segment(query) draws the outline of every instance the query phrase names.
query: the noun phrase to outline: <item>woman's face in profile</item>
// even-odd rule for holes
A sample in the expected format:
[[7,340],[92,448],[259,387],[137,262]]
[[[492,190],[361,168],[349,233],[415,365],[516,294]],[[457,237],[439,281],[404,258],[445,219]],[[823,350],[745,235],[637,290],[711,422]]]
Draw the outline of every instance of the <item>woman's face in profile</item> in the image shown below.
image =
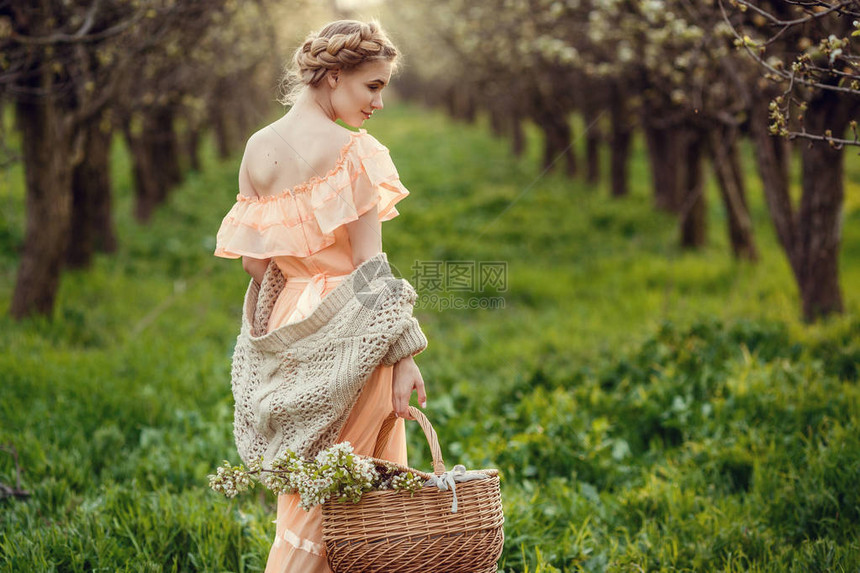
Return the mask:
[[393,67],[392,62],[387,60],[377,60],[360,65],[356,69],[345,72],[341,72],[329,78],[329,84],[332,88],[331,95],[331,103],[336,116],[349,126],[358,128],[368,119],[374,111],[383,108],[382,91],[389,83]]

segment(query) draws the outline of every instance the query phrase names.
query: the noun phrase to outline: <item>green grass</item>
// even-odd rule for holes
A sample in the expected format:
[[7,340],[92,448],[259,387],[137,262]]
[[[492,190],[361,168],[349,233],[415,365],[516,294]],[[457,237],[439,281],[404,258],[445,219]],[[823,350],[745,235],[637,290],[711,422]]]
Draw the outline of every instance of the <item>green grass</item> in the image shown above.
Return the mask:
[[[449,462],[501,469],[506,516],[504,571],[856,571],[860,565],[860,390],[860,162],[849,152],[841,273],[847,313],[813,326],[802,324],[794,281],[773,232],[750,164],[750,202],[762,259],[758,265],[734,262],[729,252],[718,194],[709,183],[709,246],[697,252],[678,250],[674,218],[652,211],[646,158],[637,140],[631,171],[632,196],[612,201],[604,184],[593,189],[555,173],[538,178],[539,134],[530,129],[527,157],[511,160],[506,142],[488,136],[486,126],[454,124],[438,113],[393,105],[366,127],[390,148],[411,196],[399,205],[400,216],[384,225],[384,248],[402,276],[411,279],[415,261],[506,261],[507,290],[439,293],[466,301],[502,296],[503,309],[416,310],[431,344],[417,360],[428,387],[428,411]],[[119,144],[114,155],[119,253],[97,257],[91,270],[65,273],[53,320],[0,321],[0,443],[16,446],[29,499],[0,501],[0,571],[262,571],[273,533],[274,501],[270,495],[249,495],[229,502],[208,490],[205,477],[226,457],[234,461],[229,365],[246,277],[237,262],[212,258],[215,229],[235,198],[238,159],[218,163],[207,146],[204,172],[191,174],[146,228],[132,222],[129,160]],[[0,313],[9,306],[24,220],[22,173],[17,166],[1,176],[0,193]],[[419,431],[409,436],[411,464],[426,469],[430,458]],[[0,482],[14,484],[13,459],[0,451]]]

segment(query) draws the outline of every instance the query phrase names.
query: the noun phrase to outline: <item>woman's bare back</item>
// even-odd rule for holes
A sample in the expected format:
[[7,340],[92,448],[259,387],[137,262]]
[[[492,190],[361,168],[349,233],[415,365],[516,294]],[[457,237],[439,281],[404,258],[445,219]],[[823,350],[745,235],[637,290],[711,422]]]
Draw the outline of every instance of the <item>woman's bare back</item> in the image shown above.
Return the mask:
[[240,169],[240,191],[246,195],[263,197],[277,195],[317,177],[324,177],[337,165],[339,154],[350,138],[350,131],[330,121],[307,120],[290,117],[290,113],[253,134],[248,140]]

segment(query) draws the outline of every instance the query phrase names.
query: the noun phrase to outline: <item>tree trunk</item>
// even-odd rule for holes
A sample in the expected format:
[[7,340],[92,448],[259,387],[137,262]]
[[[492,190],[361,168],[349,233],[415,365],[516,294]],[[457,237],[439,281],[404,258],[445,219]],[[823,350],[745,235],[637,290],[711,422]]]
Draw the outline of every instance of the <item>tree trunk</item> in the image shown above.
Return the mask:
[[455,103],[454,88],[450,87],[443,92],[442,98],[448,115],[453,118],[456,117],[456,108]]
[[473,124],[477,116],[477,108],[467,85],[457,84],[448,90],[448,107],[450,115],[456,119],[465,121]]
[[554,169],[559,158],[564,154],[566,161],[566,170],[569,174],[572,165],[575,169],[575,158],[571,158],[572,152],[570,144],[570,131],[566,121],[562,120],[556,113],[543,107],[539,107],[534,119],[544,135],[544,148],[542,168],[546,170]]
[[[573,129],[569,120],[566,119],[559,123],[559,132],[560,144],[564,143],[565,163],[566,168],[565,172],[568,177],[573,177],[578,173],[579,169],[577,156],[573,141],[575,140]],[[568,117],[565,113],[562,117]]]
[[468,123],[473,124],[477,118],[477,106],[474,97],[472,97],[471,89],[468,85],[464,85],[458,90],[460,102],[459,106],[462,111],[460,117]]
[[[789,148],[786,140],[770,135],[768,131],[767,99],[761,98],[756,102],[751,127],[755,143],[757,161],[769,210],[777,235],[790,263],[799,291],[804,319],[810,322],[832,313],[842,312],[843,305],[839,281],[838,257],[841,239],[842,211],[844,196],[843,151],[830,148],[829,144],[822,142],[803,142],[801,157],[803,168],[800,210],[796,213],[789,194],[788,171]],[[844,134],[849,119],[856,110],[855,104],[831,92],[824,92],[810,102],[804,116],[805,126],[810,133],[822,133],[827,129],[838,135]]]
[[188,159],[188,164],[190,169],[197,172],[201,171],[200,147],[201,135],[201,130],[197,127],[190,127],[190,125],[186,131],[184,140],[185,142],[186,155]]
[[517,157],[522,157],[525,151],[526,145],[525,133],[524,132],[523,123],[520,117],[514,116],[512,119],[511,129],[512,127],[512,153]]
[[160,202],[160,197],[164,194],[160,188],[163,183],[160,177],[155,160],[151,154],[152,147],[144,142],[145,132],[135,133],[134,127],[126,125],[123,129],[132,158],[135,199],[135,218],[142,223],[147,222]]
[[653,127],[644,122],[644,132],[651,171],[654,202],[656,208],[663,211],[674,213],[679,213],[681,205],[679,187],[679,169],[677,163],[678,157],[677,153],[683,151],[677,140],[677,132],[673,130]]
[[760,98],[754,103],[749,124],[752,137],[757,166],[768,208],[779,241],[795,273],[798,271],[794,266],[797,259],[795,253],[797,232],[794,212],[789,192],[789,169],[790,147],[786,139],[772,136],[768,130],[768,99]]
[[759,260],[753,232],[753,227],[748,208],[742,168],[739,160],[737,144],[737,130],[728,128],[717,128],[709,131],[710,140],[708,148],[711,155],[713,167],[727,215],[729,237],[734,257],[754,261]]
[[[224,102],[215,97],[209,103],[208,109],[209,115],[214,132],[217,152],[219,158],[225,160],[231,157],[234,147],[235,139],[233,133],[233,128]],[[218,80],[215,93],[227,93],[230,88],[225,84],[223,79]]]
[[598,115],[593,110],[587,109],[582,113],[586,128],[585,136],[586,140],[586,181],[590,184],[595,184],[599,183],[600,177],[600,158],[599,154],[601,134],[597,121]]
[[613,197],[622,197],[629,194],[628,175],[628,170],[632,130],[630,124],[630,120],[625,97],[620,88],[613,86],[610,98],[611,144],[610,162],[611,168],[611,192]]
[[155,209],[167,199],[169,189],[180,181],[181,175],[178,160],[178,143],[173,126],[173,117],[172,112],[160,109],[151,110],[140,118],[139,125],[135,121],[125,122],[124,133],[132,154],[136,201],[135,214],[137,220],[143,223],[148,221]]
[[546,147],[545,164],[556,161],[563,156],[566,175],[571,177],[575,175],[577,171],[577,162],[575,153],[571,143],[571,132],[569,124],[566,120],[560,117],[555,121],[551,122],[548,127],[549,131],[546,133],[550,144]]
[[542,167],[545,170],[553,170],[555,165],[554,161],[556,153],[556,143],[552,133],[552,130],[547,122],[546,123],[543,117],[538,122],[544,137],[544,141]]
[[503,113],[501,109],[497,107],[492,107],[489,112],[491,131],[495,137],[503,137],[505,134],[505,122]]
[[[844,310],[839,282],[839,253],[841,240],[842,212],[844,197],[844,154],[842,149],[835,149],[825,142],[813,142],[804,145],[801,152],[803,189],[798,218],[798,237],[796,250],[798,274],[797,278],[801,296],[804,319],[810,321]],[[848,123],[856,107],[855,103],[827,90],[810,102],[804,120],[808,130],[813,133],[822,133],[828,129],[839,136],[845,133]]]
[[84,134],[84,160],[75,166],[72,177],[72,207],[70,237],[66,259],[68,266],[75,268],[89,267],[94,251],[111,252],[116,251],[116,239],[113,224],[111,202],[111,190],[109,154],[112,136],[110,132],[104,133],[97,122],[90,123]]
[[153,146],[152,153],[163,176],[165,184],[162,188],[162,202],[166,197],[170,189],[182,182],[182,170],[179,162],[180,156],[180,144],[174,127],[175,107],[160,107],[153,110],[144,123],[144,130],[151,132],[146,137],[147,143]]
[[[31,101],[19,100],[16,105],[16,117],[21,134],[27,192],[27,219],[25,239],[10,309],[11,316],[18,319],[34,314],[50,315],[53,310],[68,242],[71,207],[71,194],[72,170],[70,159],[72,155],[70,135],[58,102],[53,97],[44,97]],[[49,72],[43,72],[37,83],[39,87],[50,93],[50,81],[46,76]]]
[[682,165],[681,182],[683,193],[683,205],[680,213],[681,247],[686,248],[698,248],[704,246],[706,242],[706,201],[701,167],[702,143],[702,137],[697,131],[686,130],[684,136],[686,143],[682,156],[678,158]]

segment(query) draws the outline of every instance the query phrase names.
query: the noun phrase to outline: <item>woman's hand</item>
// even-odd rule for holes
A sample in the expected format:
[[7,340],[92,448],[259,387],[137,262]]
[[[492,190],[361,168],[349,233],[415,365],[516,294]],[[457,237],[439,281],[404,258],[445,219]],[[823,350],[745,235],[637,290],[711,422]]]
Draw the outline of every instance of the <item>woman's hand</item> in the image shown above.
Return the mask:
[[397,415],[402,418],[413,419],[408,411],[409,402],[413,391],[417,391],[418,400],[421,407],[426,408],[426,394],[423,379],[414,358],[410,356],[402,359],[394,365],[392,381],[392,408]]

